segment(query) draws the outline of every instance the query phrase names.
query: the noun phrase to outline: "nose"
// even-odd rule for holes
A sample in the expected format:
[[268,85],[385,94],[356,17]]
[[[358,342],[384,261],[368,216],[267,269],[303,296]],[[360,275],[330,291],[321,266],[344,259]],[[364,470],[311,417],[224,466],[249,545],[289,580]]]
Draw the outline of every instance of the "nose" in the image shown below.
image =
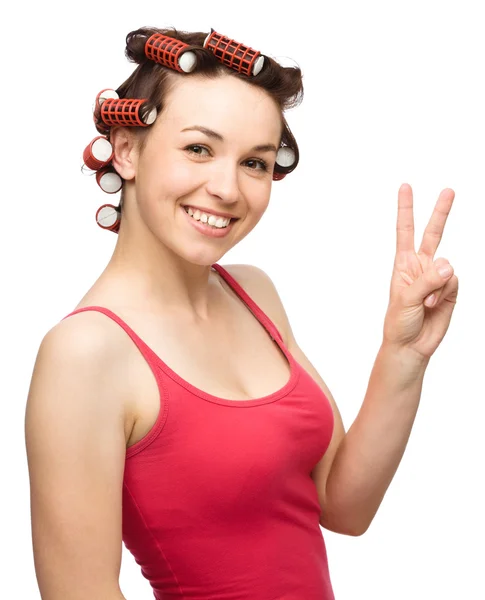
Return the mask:
[[217,197],[223,202],[229,204],[236,203],[240,197],[240,193],[237,169],[237,167],[224,162],[225,163],[214,164],[207,181],[206,188],[209,194]]

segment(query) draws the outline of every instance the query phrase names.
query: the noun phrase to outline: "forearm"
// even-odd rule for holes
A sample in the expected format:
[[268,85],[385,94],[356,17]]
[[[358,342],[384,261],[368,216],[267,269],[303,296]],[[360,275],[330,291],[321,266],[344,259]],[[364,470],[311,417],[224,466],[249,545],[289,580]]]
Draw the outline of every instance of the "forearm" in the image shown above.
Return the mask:
[[390,484],[404,453],[418,408],[427,362],[410,353],[399,352],[383,345],[379,351],[371,375],[363,404],[355,420],[342,441],[334,459],[326,484],[326,512],[329,523],[339,523],[348,531],[358,535],[366,531],[375,515]]

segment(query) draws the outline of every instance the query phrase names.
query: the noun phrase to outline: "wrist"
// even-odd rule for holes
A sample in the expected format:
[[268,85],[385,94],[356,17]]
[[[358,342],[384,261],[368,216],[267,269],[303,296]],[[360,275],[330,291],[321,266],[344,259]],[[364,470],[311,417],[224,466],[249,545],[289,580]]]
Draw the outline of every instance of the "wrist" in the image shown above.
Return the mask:
[[429,362],[429,357],[425,357],[413,349],[405,346],[399,346],[383,340],[378,353],[378,357],[387,365],[393,374],[395,376],[402,380],[402,384],[405,386],[423,378]]

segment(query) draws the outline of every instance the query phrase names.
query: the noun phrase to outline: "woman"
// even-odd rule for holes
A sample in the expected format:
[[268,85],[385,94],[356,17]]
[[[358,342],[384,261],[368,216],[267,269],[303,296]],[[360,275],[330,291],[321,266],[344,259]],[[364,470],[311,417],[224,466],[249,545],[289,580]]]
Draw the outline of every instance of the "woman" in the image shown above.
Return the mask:
[[74,310],[44,336],[37,358],[27,404],[26,435],[31,483],[33,543],[37,577],[43,599],[103,598],[107,600],[123,598],[118,581],[123,541],[141,567],[157,599],[238,600],[327,600],[334,599],[321,527],[354,537],[366,532],[401,460],[415,416],[427,363],[446,333],[456,300],[458,281],[447,259],[433,259],[455,194],[449,189],[442,191],[418,252],[414,251],[412,191],[404,184],[398,193],[397,249],[382,340],[362,408],[347,434],[330,390],[298,346],[275,287],[264,272],[253,265],[219,265],[217,261],[256,226],[268,206],[272,183],[292,172],[298,163],[298,147],[284,119],[284,111],[302,98],[301,74],[211,31],[211,35],[144,28],[128,34],[126,55],[140,65],[116,93],[104,90],[96,99],[94,119],[108,152],[102,156],[90,146],[84,153],[86,163],[97,170],[97,181],[104,190],[114,191],[122,184],[120,207],[104,206],[97,214],[99,225],[118,233],[116,248],[108,266]]

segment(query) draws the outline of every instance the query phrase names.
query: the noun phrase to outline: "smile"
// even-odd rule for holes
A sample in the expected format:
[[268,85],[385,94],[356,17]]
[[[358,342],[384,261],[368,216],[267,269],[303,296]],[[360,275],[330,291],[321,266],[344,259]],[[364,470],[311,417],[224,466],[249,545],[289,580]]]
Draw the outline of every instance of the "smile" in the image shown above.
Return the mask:
[[[229,233],[233,226],[235,219],[231,219],[229,224],[219,228],[217,225],[206,223],[200,220],[196,220],[194,217],[189,215],[185,207],[181,206],[181,210],[183,211],[185,217],[198,232],[210,237],[225,237]],[[219,220],[219,223],[224,223],[228,220],[221,217],[215,218],[213,215],[208,217],[214,222],[214,219]]]

